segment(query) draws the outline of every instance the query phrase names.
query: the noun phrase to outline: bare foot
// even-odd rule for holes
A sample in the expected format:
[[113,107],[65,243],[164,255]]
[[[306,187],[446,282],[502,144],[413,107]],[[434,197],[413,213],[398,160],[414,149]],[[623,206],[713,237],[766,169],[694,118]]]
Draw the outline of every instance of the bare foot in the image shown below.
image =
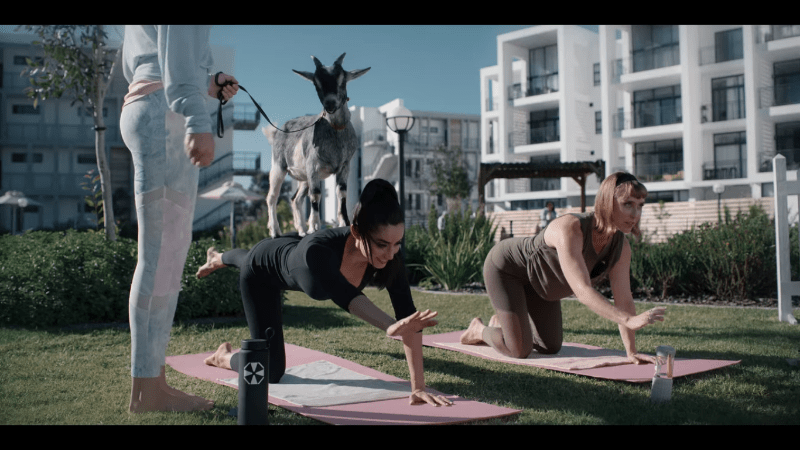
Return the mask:
[[133,413],[140,413],[152,411],[162,411],[185,412],[209,410],[214,406],[214,402],[201,397],[188,394],[166,385],[165,381],[157,378],[132,378],[132,393],[129,411]]
[[220,268],[225,267],[223,263],[221,258],[222,254],[216,251],[214,247],[210,247],[207,251],[207,262],[197,270],[199,271],[195,274],[197,278],[201,278],[205,277],[209,275],[215,271]]
[[475,345],[479,344],[484,343],[482,335],[485,326],[480,318],[474,318],[471,322],[467,330],[461,335],[460,340],[461,343],[467,345]]
[[225,342],[219,346],[214,354],[204,359],[204,364],[212,366],[227,369],[232,369],[230,365],[230,360],[233,353],[231,343]]
[[493,315],[490,319],[489,323],[488,324],[489,327],[493,327],[500,328],[500,323],[498,318],[497,315]]

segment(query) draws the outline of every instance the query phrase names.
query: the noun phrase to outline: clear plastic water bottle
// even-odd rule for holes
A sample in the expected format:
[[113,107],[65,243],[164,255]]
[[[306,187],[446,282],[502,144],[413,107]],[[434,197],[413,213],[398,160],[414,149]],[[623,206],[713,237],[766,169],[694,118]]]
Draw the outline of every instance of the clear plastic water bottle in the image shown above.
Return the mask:
[[655,373],[652,380],[651,395],[651,400],[655,402],[665,402],[670,400],[671,396],[673,377],[674,359],[676,351],[672,346],[658,346],[656,350],[656,362]]
[[239,365],[238,388],[239,399],[237,412],[239,425],[268,425],[268,406],[269,338],[272,334],[272,329],[267,329],[267,339],[249,339],[243,340],[239,354]]

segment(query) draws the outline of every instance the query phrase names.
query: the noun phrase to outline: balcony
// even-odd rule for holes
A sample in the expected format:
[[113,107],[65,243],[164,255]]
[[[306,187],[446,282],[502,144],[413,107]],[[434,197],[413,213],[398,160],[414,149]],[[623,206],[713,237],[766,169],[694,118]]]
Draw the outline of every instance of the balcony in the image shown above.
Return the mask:
[[233,121],[235,130],[255,130],[259,124],[261,115],[254,105],[248,104],[240,105],[242,104],[235,104],[234,106]]
[[728,160],[726,161],[717,161],[716,164],[712,162],[703,164],[703,180],[714,180],[744,178],[746,178],[746,162],[738,160]]
[[529,145],[560,141],[559,126],[545,126],[547,127],[542,127],[525,130],[519,130],[509,133],[508,144],[510,149],[511,147]]
[[759,109],[763,109],[776,106],[780,106],[794,104],[800,104],[800,82],[788,83],[759,88]]
[[795,170],[800,169],[800,148],[795,148],[791,149],[778,150],[774,153],[770,152],[758,152],[759,162],[759,172],[773,172],[773,158],[779,154],[784,156],[786,159],[786,170]]
[[508,99],[510,103],[515,99],[547,94],[559,91],[558,73],[548,74],[548,75],[528,77],[527,84],[516,83],[508,87]]
[[622,76],[639,72],[673,66],[680,64],[679,43],[673,44],[651,49],[638,51],[632,55],[627,57],[614,60],[612,64],[612,82],[619,83]]
[[669,181],[675,181],[684,179],[683,162],[681,161],[679,162],[665,162],[653,164],[635,164],[634,171],[635,176],[640,180],[646,182]]
[[800,36],[800,25],[770,25],[770,31],[764,37],[764,41],[766,42]]
[[[701,123],[705,123],[709,121],[717,122],[741,119],[746,118],[746,112],[744,98],[740,100],[735,100],[724,102],[717,102],[713,104],[705,104],[701,106]],[[709,116],[709,110],[711,110],[711,114]]]
[[623,130],[627,130],[679,123],[682,123],[682,112],[680,107],[672,105],[670,106],[664,106],[656,108],[650,108],[626,113],[622,112],[613,114],[613,130],[619,135]]
[[701,48],[699,51],[699,66],[708,65],[743,59],[743,48],[739,47],[731,49],[714,45]]
[[[75,125],[3,122],[0,126],[0,143],[6,145],[25,145],[29,144],[71,146],[78,146],[95,147],[95,135],[94,124]],[[107,120],[106,125],[105,137],[107,144],[116,146],[123,145],[118,126],[110,125]]]

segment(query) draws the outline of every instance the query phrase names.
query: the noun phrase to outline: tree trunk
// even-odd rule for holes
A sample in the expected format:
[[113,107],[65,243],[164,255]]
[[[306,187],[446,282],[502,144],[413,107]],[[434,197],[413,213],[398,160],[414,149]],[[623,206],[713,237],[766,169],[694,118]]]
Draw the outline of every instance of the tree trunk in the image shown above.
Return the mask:
[[[116,241],[116,226],[113,209],[113,197],[109,164],[106,156],[105,145],[105,126],[103,118],[103,109],[106,92],[113,80],[115,70],[119,65],[121,54],[121,49],[118,50],[107,81],[97,68],[104,58],[102,46],[97,46],[94,51],[95,88],[94,111],[93,110],[96,138],[96,155],[103,200],[104,223],[106,238],[111,241]],[[98,26],[98,32],[102,34],[102,26]]]

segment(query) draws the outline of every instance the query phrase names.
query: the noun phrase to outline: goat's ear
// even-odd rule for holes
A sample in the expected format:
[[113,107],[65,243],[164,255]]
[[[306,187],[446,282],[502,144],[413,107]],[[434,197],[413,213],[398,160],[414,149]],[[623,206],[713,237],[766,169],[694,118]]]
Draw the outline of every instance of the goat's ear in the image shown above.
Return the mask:
[[371,69],[371,67],[367,67],[369,68],[358,70],[348,71],[347,74],[347,82],[351,81],[361,76]]
[[309,72],[299,71],[292,69],[292,71],[304,78],[312,82],[313,84],[314,80],[314,74]]

